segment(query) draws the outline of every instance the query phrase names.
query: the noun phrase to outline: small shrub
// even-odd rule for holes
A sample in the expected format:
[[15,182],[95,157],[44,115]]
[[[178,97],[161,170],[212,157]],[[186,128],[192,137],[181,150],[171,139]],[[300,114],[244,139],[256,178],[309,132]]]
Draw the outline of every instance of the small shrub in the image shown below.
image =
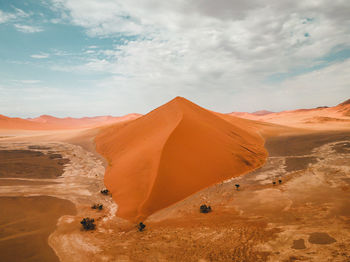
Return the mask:
[[103,209],[103,205],[101,204],[95,204],[90,208],[95,209],[103,210],[101,209]]
[[276,185],[276,182],[274,181],[271,183],[274,185]]
[[83,220],[79,223],[81,223],[85,231],[86,230],[94,230],[96,225],[94,224],[94,220],[93,218],[91,219],[87,217],[88,218],[83,218]]
[[109,194],[109,190],[108,189],[104,189],[100,191],[102,193],[100,194],[107,195]]
[[208,206],[204,204],[205,205],[201,205],[200,208],[200,213],[208,213],[212,211],[211,206]]
[[138,226],[138,230],[141,232],[145,229],[146,225],[141,222],[140,222]]
[[279,181],[278,179],[279,184],[283,183],[282,182],[281,178]]
[[239,184],[235,184],[236,190],[239,190],[240,185]]

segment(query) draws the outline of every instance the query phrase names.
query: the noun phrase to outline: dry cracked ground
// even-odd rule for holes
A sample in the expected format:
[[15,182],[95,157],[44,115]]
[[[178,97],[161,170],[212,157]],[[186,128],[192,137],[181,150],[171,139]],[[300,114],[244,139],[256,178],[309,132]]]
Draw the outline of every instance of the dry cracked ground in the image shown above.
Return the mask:
[[[328,132],[322,133],[275,137],[267,139],[266,146],[270,155],[263,167],[246,175],[226,181],[203,190],[174,205],[154,214],[145,221],[146,228],[145,232],[138,232],[136,226],[114,216],[117,207],[108,196],[102,195],[104,167],[102,162],[95,155],[79,146],[60,142],[55,143],[22,141],[17,142],[0,139],[0,150],[4,154],[0,162],[12,167],[11,162],[27,163],[25,173],[17,167],[7,168],[7,173],[0,169],[0,253],[3,261],[225,261],[350,261],[350,132]],[[82,231],[79,221],[86,216],[95,218],[97,226],[95,231]],[[200,204],[211,205],[213,212],[206,214],[199,213]],[[105,208],[99,212],[90,208],[93,203],[101,203]],[[50,177],[39,174],[51,173]],[[237,191],[235,184],[241,185]],[[63,174],[59,175],[60,166]]]

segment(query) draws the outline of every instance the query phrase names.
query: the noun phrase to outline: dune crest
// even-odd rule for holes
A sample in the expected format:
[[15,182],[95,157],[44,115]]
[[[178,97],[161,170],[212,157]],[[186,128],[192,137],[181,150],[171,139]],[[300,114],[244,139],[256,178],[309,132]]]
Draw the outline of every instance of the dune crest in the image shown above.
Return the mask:
[[101,131],[96,140],[97,151],[103,155],[109,162],[105,176],[105,183],[119,207],[117,212],[117,216],[133,221],[140,221],[155,212],[187,197],[192,194],[204,188],[227,179],[246,173],[262,165],[267,157],[267,153],[263,146],[264,142],[263,138],[248,128],[238,119],[238,125],[230,123],[213,113],[181,97],[177,97],[166,104],[135,120],[122,125],[114,125]]

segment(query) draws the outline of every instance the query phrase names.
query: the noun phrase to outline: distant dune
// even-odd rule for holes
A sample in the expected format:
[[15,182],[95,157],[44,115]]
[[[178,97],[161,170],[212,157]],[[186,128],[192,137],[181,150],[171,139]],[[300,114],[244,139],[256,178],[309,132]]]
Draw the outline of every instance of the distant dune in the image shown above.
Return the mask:
[[182,199],[204,188],[227,179],[246,173],[262,165],[267,157],[267,153],[263,146],[264,142],[263,138],[246,125],[247,120],[236,118],[238,124],[228,122],[218,115],[198,106],[183,98],[177,97],[166,104],[135,120],[122,125],[113,125],[102,130],[96,138],[97,151],[107,159],[109,164],[105,176],[105,183],[119,207],[116,215],[132,221],[141,221],[149,215]]
[[260,121],[282,125],[292,127],[301,128],[322,130],[323,129],[343,129],[350,128],[350,99],[336,106],[332,107],[321,106],[316,108],[308,109],[302,109],[278,112],[276,113],[269,112],[266,114],[247,113],[243,112],[233,112],[228,115],[236,116],[247,119]]
[[339,104],[338,106],[345,106],[350,105],[350,99],[347,100]]
[[33,130],[42,128],[42,125],[39,125],[35,123],[31,123],[30,121],[19,118],[13,118],[7,117],[3,115],[0,115],[0,129],[26,129]]
[[140,116],[139,114],[129,114],[121,117],[104,116],[77,118],[66,117],[68,118],[59,118],[47,115],[43,115],[39,117],[35,118],[22,119],[20,118],[12,118],[0,115],[0,129],[9,129],[32,130],[45,130],[64,129],[68,129],[89,128],[101,126],[134,119]]
[[273,113],[274,113],[274,112],[266,110],[258,110],[260,111],[256,111],[251,114],[260,116],[264,115],[267,115]]

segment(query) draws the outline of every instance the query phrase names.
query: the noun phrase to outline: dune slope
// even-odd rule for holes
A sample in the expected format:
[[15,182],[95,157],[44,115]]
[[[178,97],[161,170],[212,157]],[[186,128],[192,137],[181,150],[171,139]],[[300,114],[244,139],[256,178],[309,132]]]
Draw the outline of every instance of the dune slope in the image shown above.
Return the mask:
[[168,103],[135,120],[124,125],[114,125],[101,131],[96,140],[97,151],[103,155],[109,162],[105,176],[105,185],[111,191],[113,198],[119,206],[117,216],[133,221],[141,221],[151,214],[180,200],[206,187],[219,182],[245,173],[262,165],[267,157],[267,153],[263,146],[264,141],[261,137],[244,126],[240,120],[238,125],[230,123],[213,113],[196,105],[182,97],[177,97]]

